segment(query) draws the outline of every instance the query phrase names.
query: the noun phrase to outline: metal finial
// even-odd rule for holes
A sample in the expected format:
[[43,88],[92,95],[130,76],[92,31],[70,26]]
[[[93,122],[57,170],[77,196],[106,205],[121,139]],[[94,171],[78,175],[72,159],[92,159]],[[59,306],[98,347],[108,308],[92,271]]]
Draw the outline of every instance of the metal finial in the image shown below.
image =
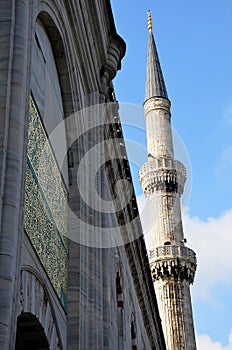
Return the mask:
[[148,14],[148,28],[149,32],[152,32],[152,27],[153,29],[152,25],[152,21],[151,12],[150,9],[147,14]]

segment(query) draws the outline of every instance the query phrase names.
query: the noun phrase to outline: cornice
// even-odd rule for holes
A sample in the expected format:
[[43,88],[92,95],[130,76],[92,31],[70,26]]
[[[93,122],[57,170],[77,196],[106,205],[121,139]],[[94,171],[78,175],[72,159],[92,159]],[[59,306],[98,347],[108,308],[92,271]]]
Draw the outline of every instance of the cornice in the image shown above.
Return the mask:
[[150,98],[144,102],[144,117],[146,118],[147,113],[153,110],[158,110],[162,109],[169,113],[170,113],[171,103],[168,99],[160,97],[154,97]]

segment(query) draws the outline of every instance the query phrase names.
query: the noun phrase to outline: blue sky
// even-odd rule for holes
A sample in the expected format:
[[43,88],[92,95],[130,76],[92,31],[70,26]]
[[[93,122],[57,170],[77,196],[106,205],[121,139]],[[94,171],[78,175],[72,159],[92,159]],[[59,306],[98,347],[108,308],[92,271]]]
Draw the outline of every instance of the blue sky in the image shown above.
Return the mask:
[[[198,336],[198,350],[232,350],[232,341],[229,337],[232,326],[232,285],[231,281],[232,271],[232,259],[230,250],[232,243],[232,137],[232,0],[191,0],[133,1],[111,0],[112,6],[118,33],[123,37],[127,45],[127,52],[122,64],[122,69],[118,74],[114,82],[118,102],[137,104],[138,117],[142,119],[142,105],[144,100],[148,34],[147,27],[147,10],[151,8],[153,20],[153,30],[169,97],[172,103],[172,124],[187,149],[192,169],[189,177],[192,181],[191,199],[187,202],[188,210],[184,218],[184,226],[192,248],[197,252],[199,264],[195,283],[192,290],[196,332]],[[132,138],[144,145],[145,141],[144,133],[138,128],[124,127],[125,138]],[[136,191],[139,197],[142,193],[137,180],[137,170],[136,164],[133,168]]]

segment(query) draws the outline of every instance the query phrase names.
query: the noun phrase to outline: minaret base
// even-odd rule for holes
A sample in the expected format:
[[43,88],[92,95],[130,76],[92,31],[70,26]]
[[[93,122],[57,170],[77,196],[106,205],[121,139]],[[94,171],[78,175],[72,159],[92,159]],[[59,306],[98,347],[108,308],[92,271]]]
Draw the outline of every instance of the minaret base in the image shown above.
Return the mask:
[[185,280],[181,281],[170,277],[169,278],[161,279],[155,282],[154,281],[154,286],[157,298],[158,305],[167,348],[167,350],[196,350],[193,320],[189,284],[189,282]]

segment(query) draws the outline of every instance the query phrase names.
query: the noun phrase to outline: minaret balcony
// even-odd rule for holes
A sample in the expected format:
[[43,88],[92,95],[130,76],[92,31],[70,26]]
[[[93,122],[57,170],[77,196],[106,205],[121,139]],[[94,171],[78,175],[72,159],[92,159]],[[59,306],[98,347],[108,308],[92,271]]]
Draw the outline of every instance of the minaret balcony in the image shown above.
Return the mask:
[[148,197],[151,193],[159,191],[171,192],[175,192],[181,194],[183,193],[186,180],[186,170],[183,164],[177,160],[173,160],[169,158],[154,158],[144,164],[143,164],[139,172],[139,179],[144,191],[145,196]]
[[149,258],[153,281],[159,280],[160,278],[171,277],[178,279],[184,280],[184,279],[189,281],[189,283],[193,283],[194,278],[197,264],[196,256],[195,252],[191,249],[187,247],[183,246],[171,246],[161,246],[154,249],[149,252]]

